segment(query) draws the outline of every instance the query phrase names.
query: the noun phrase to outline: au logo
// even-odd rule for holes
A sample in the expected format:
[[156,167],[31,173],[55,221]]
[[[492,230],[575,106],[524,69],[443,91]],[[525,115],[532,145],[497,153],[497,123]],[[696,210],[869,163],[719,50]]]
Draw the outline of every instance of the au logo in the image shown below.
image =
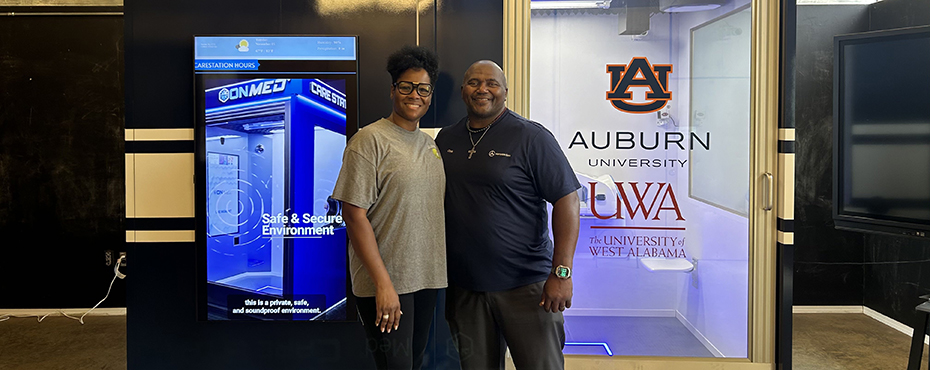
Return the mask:
[[[616,109],[625,112],[638,114],[655,112],[661,109],[672,99],[672,95],[668,88],[668,76],[672,71],[672,64],[650,64],[646,57],[635,57],[626,65],[607,65],[607,71],[610,75],[611,85],[611,90],[607,92],[607,98]],[[634,102],[630,88],[635,86],[646,87],[650,91],[646,91],[645,102]]]

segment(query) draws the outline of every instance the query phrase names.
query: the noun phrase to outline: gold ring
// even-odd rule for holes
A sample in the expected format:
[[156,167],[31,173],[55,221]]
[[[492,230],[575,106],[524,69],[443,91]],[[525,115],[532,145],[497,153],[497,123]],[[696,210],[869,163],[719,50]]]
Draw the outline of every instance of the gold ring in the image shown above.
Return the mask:
[[384,319],[388,319],[390,316],[389,314],[385,314],[381,317]]

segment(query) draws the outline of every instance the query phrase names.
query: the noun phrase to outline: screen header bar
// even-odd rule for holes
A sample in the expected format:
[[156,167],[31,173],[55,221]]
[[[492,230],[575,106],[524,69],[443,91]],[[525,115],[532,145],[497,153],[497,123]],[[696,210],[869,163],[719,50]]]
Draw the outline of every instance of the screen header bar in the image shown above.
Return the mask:
[[336,36],[197,36],[195,40],[195,59],[200,60],[356,60],[357,54],[355,42],[356,37]]

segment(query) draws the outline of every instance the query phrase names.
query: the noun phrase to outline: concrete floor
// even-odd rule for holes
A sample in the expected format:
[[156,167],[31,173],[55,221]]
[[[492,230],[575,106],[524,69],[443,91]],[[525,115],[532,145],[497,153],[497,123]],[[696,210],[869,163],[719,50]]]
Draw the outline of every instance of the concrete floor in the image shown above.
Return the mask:
[[85,324],[60,316],[49,316],[40,323],[34,318],[12,318],[0,323],[0,369],[7,370],[73,370],[77,369],[100,370],[109,370],[126,369],[126,316],[88,316],[84,318]]
[[[83,369],[106,370],[126,369],[126,328],[125,317],[98,317],[85,317],[85,326],[64,317],[50,317],[38,324],[34,318],[14,318],[0,323],[0,370],[64,370]],[[794,314],[794,370],[902,370],[906,368],[910,338],[862,314]],[[928,352],[925,348],[922,368],[926,368]]]
[[[795,370],[903,370],[907,368],[907,364],[911,338],[863,314],[794,314],[793,361]],[[922,369],[926,369],[928,350],[925,345]]]

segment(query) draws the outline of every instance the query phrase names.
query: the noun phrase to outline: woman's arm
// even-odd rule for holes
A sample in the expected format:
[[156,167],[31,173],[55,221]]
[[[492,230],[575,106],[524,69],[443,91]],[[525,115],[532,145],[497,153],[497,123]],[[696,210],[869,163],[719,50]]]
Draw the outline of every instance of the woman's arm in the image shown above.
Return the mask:
[[347,231],[355,253],[360,259],[376,287],[376,297],[377,316],[375,320],[375,325],[380,327],[382,332],[398,328],[401,314],[399,298],[394,288],[381,256],[373,230],[367,215],[367,210],[342,201],[343,206],[342,213],[347,227]]

